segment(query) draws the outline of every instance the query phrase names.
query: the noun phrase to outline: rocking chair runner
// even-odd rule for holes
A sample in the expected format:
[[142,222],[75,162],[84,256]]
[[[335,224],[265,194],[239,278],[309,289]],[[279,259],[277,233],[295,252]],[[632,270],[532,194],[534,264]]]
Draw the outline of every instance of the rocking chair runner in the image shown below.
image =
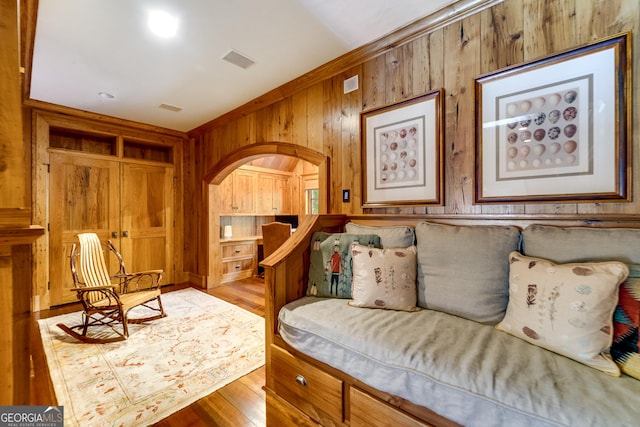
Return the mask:
[[[77,235],[81,246],[78,254],[77,245],[73,244],[70,257],[70,266],[77,296],[83,307],[83,323],[71,327],[61,324],[56,325],[79,340],[88,343],[104,343],[125,340],[129,336],[127,324],[140,323],[166,317],[162,304],[160,286],[163,270],[151,270],[134,273],[127,273],[122,256],[108,239],[106,243],[106,249],[114,254],[119,264],[119,271],[110,277],[105,261],[102,244],[95,233],[83,233]],[[155,313],[148,317],[131,319],[127,317],[131,308],[143,306]],[[90,336],[89,331],[90,327],[98,327],[103,330],[105,326],[109,327],[118,335],[105,337],[98,335]],[[83,282],[78,274],[78,266]],[[75,329],[82,329],[80,334]],[[118,284],[112,284],[116,279]]]

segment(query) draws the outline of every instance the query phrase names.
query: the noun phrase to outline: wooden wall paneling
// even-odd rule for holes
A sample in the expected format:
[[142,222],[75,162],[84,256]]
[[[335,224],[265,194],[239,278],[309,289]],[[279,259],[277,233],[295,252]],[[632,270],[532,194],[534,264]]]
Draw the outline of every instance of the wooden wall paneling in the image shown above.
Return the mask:
[[306,98],[307,102],[306,115],[304,122],[307,134],[307,139],[306,143],[307,147],[319,152],[324,152],[323,135],[324,124],[323,115],[323,83],[319,83],[312,86],[306,90]]
[[262,108],[256,112],[256,142],[264,142],[275,141],[278,140],[274,138],[274,127],[276,127],[274,111],[275,105],[269,105]]
[[400,47],[394,47],[385,54],[385,72],[384,76],[385,82],[385,92],[384,105],[391,104],[401,101],[406,98],[403,93],[403,70],[406,66],[403,49]]
[[[419,51],[423,53],[427,62],[425,71],[426,85],[425,92],[429,92],[444,88],[444,77],[445,73],[444,64],[444,32],[441,28],[430,33],[423,38],[414,42],[420,44]],[[428,206],[430,207],[414,208],[415,214],[443,214],[445,206]],[[443,116],[441,132],[445,132],[447,119],[446,114],[447,93],[445,88],[443,92],[443,104],[444,108],[442,112]],[[443,150],[447,151],[446,140],[443,140]],[[441,196],[446,199],[446,182],[445,184],[445,191]],[[446,164],[446,158],[442,161]],[[443,179],[447,179],[443,173]],[[441,165],[445,169],[445,164]]]
[[430,72],[429,41],[429,37],[425,36],[416,40],[406,46],[411,48],[411,62],[407,68],[411,76],[412,76],[411,85],[408,89],[411,97],[420,95],[429,92],[433,89],[431,85],[430,76]]
[[290,134],[290,138],[289,142],[303,146],[308,146],[307,130],[308,130],[307,124],[308,90],[304,90],[293,95],[291,99],[291,107],[292,111],[291,113]]
[[386,57],[382,55],[365,62],[362,66],[361,85],[360,90],[362,94],[362,111],[367,111],[385,105],[386,101],[385,95],[386,91],[385,69]]
[[[481,24],[480,69],[480,74],[490,73],[503,68],[523,62],[524,55],[523,50],[523,27],[525,18],[523,12],[523,0],[513,0],[509,2],[499,4],[480,13]],[[480,207],[483,214],[523,214],[525,209],[524,204],[498,205],[486,204]],[[480,100],[475,100],[477,106]]]
[[[197,261],[194,255],[197,250],[197,243],[189,238],[184,239],[184,236],[195,236],[199,235],[200,221],[198,221],[199,213],[203,212],[200,200],[192,189],[197,188],[196,183],[200,175],[196,175],[197,169],[194,167],[186,167],[183,171],[183,204],[181,208],[183,214],[184,220],[182,228],[176,228],[176,234],[183,234],[182,246],[184,259],[183,263],[185,272],[197,272]],[[191,137],[185,143],[183,150],[183,156],[184,164],[196,166],[195,143],[195,138]],[[180,233],[180,229],[184,230],[184,233]],[[191,277],[186,279],[191,281]],[[175,211],[178,212],[178,207]]]
[[[576,7],[577,34],[580,38],[579,43],[585,44],[597,41],[609,35],[631,31],[632,37],[631,45],[633,50],[632,55],[633,67],[632,85],[631,97],[628,101],[633,115],[631,119],[632,123],[639,123],[640,112],[638,108],[640,85],[634,82],[638,82],[640,77],[638,71],[640,67],[640,34],[640,24],[638,20],[640,16],[640,2],[617,0],[606,1],[600,0],[593,0],[589,2],[577,2]],[[633,203],[591,203],[578,205],[578,214],[632,214],[637,212],[637,205]],[[632,171],[631,187],[632,195],[632,200],[638,200],[640,187],[634,184],[639,182],[640,176],[640,168],[632,166],[640,164],[640,150],[632,149],[632,154],[629,160]],[[635,141],[640,141],[640,126],[632,126],[627,141],[630,145]]]
[[[362,64],[361,81],[362,111],[367,111],[385,105],[386,101],[386,81],[385,77],[386,65],[386,55],[381,55]],[[354,190],[354,194],[360,199],[360,203],[362,203],[362,178],[359,184],[357,190]],[[380,208],[368,208],[364,211],[368,213],[384,213],[386,209]],[[362,165],[363,170],[362,173],[366,173]],[[361,164],[364,162],[361,157]]]
[[272,141],[289,142],[296,142],[292,140],[293,112],[293,96],[285,99],[275,104],[275,115],[277,127],[277,131]]
[[342,133],[341,130],[343,81],[339,76],[327,80],[324,84],[323,114],[324,116],[324,139],[325,151],[329,157],[330,167],[330,176],[329,191],[333,196],[330,201],[329,212],[341,212],[342,206],[342,200],[336,196],[341,194],[342,184],[342,154],[340,150]]
[[[341,121],[341,144],[340,149],[342,161],[342,186],[337,194],[337,200],[342,206],[341,213],[362,213],[361,198],[351,197],[349,202],[342,202],[342,189],[348,189],[352,195],[353,190],[361,185],[362,168],[360,150],[360,115],[362,103],[362,94],[360,90],[356,90],[347,94],[342,94]],[[339,80],[344,80],[355,75],[361,76],[361,67],[357,67],[342,74]]]
[[[40,137],[49,134],[49,126],[46,120],[36,114],[31,114],[32,128],[32,137],[34,141],[32,145],[32,201],[33,223],[38,224],[47,224],[48,218],[48,208],[47,203],[43,203],[49,196],[48,178],[50,158],[47,148],[48,143],[37,141]],[[42,237],[36,240],[33,246],[35,255],[34,260],[35,265],[34,280],[32,288],[33,301],[32,306],[33,311],[39,311],[41,307],[50,307],[50,295],[48,287],[49,265],[48,249],[49,245],[49,232]]]
[[474,171],[475,151],[474,147],[475,127],[473,118],[475,113],[474,98],[474,79],[480,72],[480,18],[475,15],[445,27],[444,37],[445,57],[444,67],[445,71],[445,87],[448,93],[445,102],[445,177],[446,213],[480,213],[480,207],[473,205],[475,175]]

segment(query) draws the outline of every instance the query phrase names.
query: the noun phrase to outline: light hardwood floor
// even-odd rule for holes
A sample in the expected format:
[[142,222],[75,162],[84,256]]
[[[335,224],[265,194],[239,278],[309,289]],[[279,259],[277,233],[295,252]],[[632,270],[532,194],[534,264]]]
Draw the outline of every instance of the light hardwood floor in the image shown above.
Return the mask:
[[[154,425],[158,427],[175,427],[198,426],[250,427],[266,425],[266,412],[265,393],[262,388],[265,381],[264,366],[188,406]],[[49,317],[80,310],[76,303],[32,314],[31,329],[32,367],[31,378],[31,405],[56,405],[57,403],[50,378],[43,349],[38,330],[37,319]],[[239,306],[264,318],[264,284],[260,278],[252,278],[229,283],[206,291],[209,294]],[[186,288],[188,284],[163,286],[163,293]]]

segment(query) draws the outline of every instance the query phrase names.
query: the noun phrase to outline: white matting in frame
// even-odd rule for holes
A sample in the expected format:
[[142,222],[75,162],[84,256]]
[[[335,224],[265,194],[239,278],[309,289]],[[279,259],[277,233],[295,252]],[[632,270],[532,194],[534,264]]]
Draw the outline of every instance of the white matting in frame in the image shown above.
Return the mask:
[[476,202],[545,201],[563,201],[613,199],[626,199],[626,143],[625,139],[626,105],[625,80],[618,77],[625,74],[627,40],[621,36],[549,58],[490,74],[476,80],[476,94],[479,102],[477,151],[479,162],[477,169]]

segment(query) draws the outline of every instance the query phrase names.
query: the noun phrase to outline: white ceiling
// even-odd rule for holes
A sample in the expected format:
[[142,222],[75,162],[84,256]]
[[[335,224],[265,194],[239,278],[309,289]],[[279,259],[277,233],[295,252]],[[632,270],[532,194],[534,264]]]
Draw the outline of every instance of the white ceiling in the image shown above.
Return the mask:
[[[189,131],[311,70],[454,2],[449,0],[123,0],[46,0],[39,3],[32,69],[30,95],[32,99],[181,131]],[[146,24],[148,11],[161,9],[176,15],[179,22],[177,35],[169,40],[152,35]],[[245,70],[221,60],[232,48],[256,62]],[[183,108],[179,113],[158,107],[162,104]],[[111,93],[115,98],[110,100],[99,97],[99,92]]]

